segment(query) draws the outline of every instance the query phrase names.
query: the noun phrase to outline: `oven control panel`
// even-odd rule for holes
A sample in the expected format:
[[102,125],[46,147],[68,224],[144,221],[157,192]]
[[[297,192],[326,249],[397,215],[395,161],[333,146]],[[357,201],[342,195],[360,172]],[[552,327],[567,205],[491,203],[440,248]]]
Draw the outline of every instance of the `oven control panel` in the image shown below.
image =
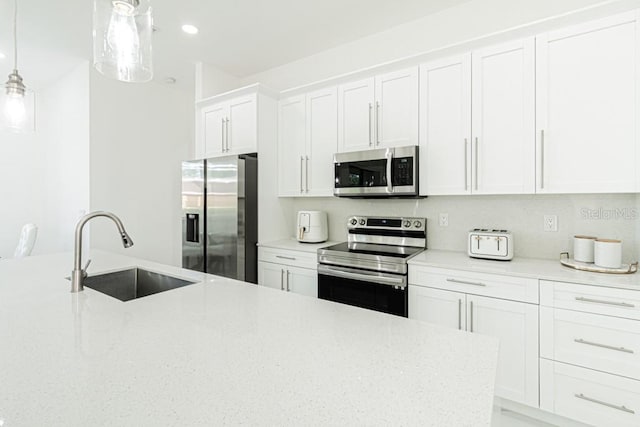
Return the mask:
[[379,217],[351,216],[347,222],[347,227],[349,230],[356,229],[374,229],[387,230],[410,231],[426,231],[426,218],[400,217]]

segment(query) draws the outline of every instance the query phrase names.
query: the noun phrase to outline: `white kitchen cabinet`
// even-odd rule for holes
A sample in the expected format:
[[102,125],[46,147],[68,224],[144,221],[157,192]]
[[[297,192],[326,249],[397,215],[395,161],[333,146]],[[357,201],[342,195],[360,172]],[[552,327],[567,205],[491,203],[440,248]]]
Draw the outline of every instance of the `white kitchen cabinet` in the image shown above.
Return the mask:
[[635,192],[639,190],[637,166],[640,159],[640,142],[638,138],[639,60],[639,44],[638,11],[623,14],[547,33],[536,37],[536,103],[537,177],[536,188],[538,193],[588,193]]
[[298,196],[303,194],[304,188],[303,176],[304,170],[304,159],[306,148],[305,139],[306,108],[304,95],[297,96],[280,100],[279,105],[278,152],[278,187],[280,196]]
[[337,90],[335,86],[313,92],[283,99],[279,102],[278,177],[278,189],[280,197],[305,196],[331,196],[333,192],[333,156],[337,149]]
[[338,150],[341,152],[412,145],[418,145],[418,67],[413,67],[338,86]]
[[258,151],[258,142],[261,130],[259,125],[261,116],[266,117],[271,115],[274,108],[273,94],[259,84],[255,84],[196,102],[196,136],[195,159],[251,153]]
[[420,68],[420,193],[427,195],[453,195],[470,193],[471,126],[471,53],[424,64]]
[[[500,346],[495,393],[498,396],[538,408],[538,389],[539,385],[538,366],[538,306],[524,301],[537,301],[537,280],[434,268],[420,267],[411,265],[409,271],[409,318],[421,320],[471,332],[494,336],[500,339]],[[510,301],[504,298],[518,298],[522,301]]]
[[265,286],[281,290],[287,292],[293,292],[299,294],[317,298],[317,254],[310,252],[299,252],[290,250],[262,247],[258,247],[258,285]]
[[473,150],[471,158],[472,194],[532,194],[535,190],[535,88],[534,38],[528,38],[474,51],[472,55],[472,136]]
[[421,195],[484,194],[514,194],[533,193],[535,189],[534,44],[533,37],[482,49],[474,52],[424,64],[420,67],[420,99]]

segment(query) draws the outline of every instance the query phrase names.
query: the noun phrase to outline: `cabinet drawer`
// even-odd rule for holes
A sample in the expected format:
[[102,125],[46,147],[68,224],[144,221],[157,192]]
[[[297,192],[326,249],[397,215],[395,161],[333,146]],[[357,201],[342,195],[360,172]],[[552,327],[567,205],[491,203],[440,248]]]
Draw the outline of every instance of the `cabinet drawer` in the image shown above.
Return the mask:
[[569,283],[540,280],[540,295],[541,305],[606,315],[640,320],[640,288],[638,291]]
[[640,425],[640,382],[630,379],[548,360],[541,359],[541,409],[548,411],[592,425],[602,426],[631,427]]
[[544,307],[540,308],[541,335],[540,351],[542,357],[628,377],[640,380],[640,321],[619,318]]
[[538,281],[534,279],[479,273],[428,267],[424,267],[409,265],[409,281],[410,285],[424,286],[459,292],[538,304],[539,299],[538,294]]
[[317,269],[317,254],[313,253],[288,250],[270,248],[266,247],[258,247],[258,257],[259,261],[283,264],[291,266],[304,268]]

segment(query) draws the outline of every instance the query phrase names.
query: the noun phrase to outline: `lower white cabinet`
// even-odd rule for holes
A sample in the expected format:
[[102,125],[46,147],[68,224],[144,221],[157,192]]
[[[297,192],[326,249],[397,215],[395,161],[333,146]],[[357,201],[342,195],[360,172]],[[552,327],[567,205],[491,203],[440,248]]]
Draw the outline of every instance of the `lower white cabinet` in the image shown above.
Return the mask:
[[283,291],[296,293],[317,298],[317,278],[316,257],[316,253],[303,253],[289,250],[260,247],[258,253],[258,285],[279,289]]
[[[496,337],[500,339],[495,395],[538,408],[539,400],[538,389],[539,385],[538,364],[538,306],[533,304],[439,289],[415,285],[413,281],[409,287],[409,318],[435,323],[443,326]],[[454,281],[456,276],[451,275]]]

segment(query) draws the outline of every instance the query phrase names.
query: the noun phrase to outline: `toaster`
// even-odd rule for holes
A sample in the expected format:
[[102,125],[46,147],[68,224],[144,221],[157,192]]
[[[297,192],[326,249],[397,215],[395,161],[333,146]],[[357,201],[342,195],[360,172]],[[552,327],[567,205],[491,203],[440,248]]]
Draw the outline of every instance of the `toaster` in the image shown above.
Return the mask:
[[511,260],[514,255],[514,245],[513,236],[511,232],[507,230],[491,229],[484,229],[476,228],[468,232],[468,254],[470,257],[496,260]]
[[297,218],[297,231],[296,235],[298,242],[317,243],[326,241],[328,238],[328,224],[326,212],[320,211],[299,211]]

